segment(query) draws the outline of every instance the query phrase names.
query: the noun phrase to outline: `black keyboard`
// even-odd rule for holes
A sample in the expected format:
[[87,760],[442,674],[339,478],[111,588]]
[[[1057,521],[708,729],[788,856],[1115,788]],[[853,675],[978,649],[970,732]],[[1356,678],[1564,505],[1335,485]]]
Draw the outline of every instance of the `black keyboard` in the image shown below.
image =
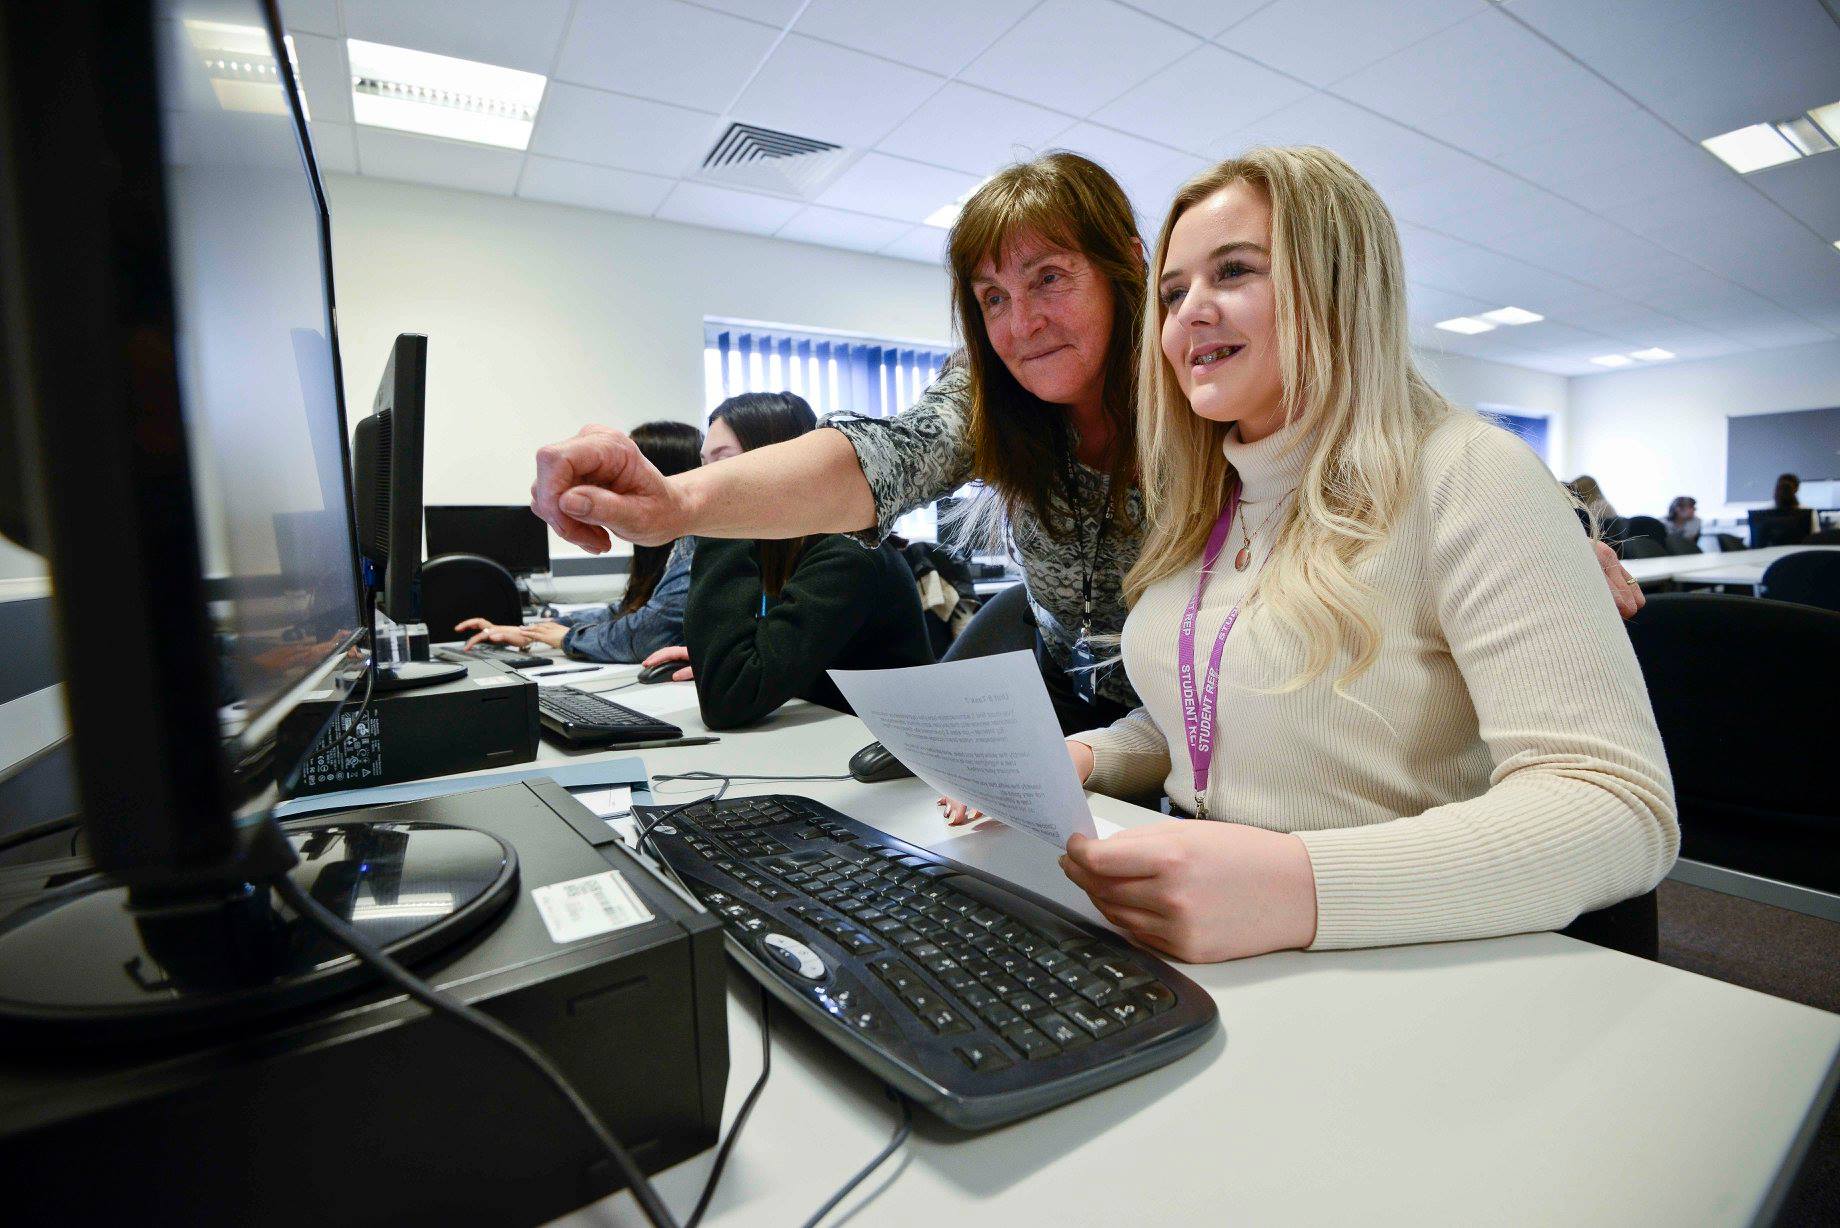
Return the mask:
[[572,746],[593,745],[616,745],[620,743],[672,739],[683,736],[680,727],[596,695],[565,686],[539,688],[538,698],[539,719],[545,732]]
[[[691,805],[661,820],[648,841],[690,892],[724,921],[729,950],[742,967],[839,1047],[884,1080],[954,1125],[978,1130],[1028,1116],[1171,1062],[1202,1044],[1218,1028],[1216,1004],[1206,992],[1172,968],[1050,901],[889,836],[809,799],[779,795]],[[673,807],[640,807],[634,811],[642,826]]]
[[482,644],[471,649],[444,647],[434,649],[435,655],[452,662],[464,663],[470,660],[487,660],[516,669],[527,669],[568,663],[569,658],[557,655],[529,653],[514,649]]

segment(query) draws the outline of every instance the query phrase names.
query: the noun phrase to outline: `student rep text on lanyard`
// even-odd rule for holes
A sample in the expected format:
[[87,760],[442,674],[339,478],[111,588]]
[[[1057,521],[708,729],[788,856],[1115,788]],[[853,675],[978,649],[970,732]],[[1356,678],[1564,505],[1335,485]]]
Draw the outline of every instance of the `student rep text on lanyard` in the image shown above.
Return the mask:
[[[1194,591],[1180,626],[1178,644],[1178,670],[1182,708],[1196,800],[1195,819],[1208,819],[1206,795],[1216,746],[1218,685],[1223,649],[1246,600],[1243,596],[1229,611],[1215,639],[1205,675],[1197,689],[1195,658],[1195,629],[1205,591],[1240,506],[1241,488],[1237,478],[1208,540]],[[1235,559],[1235,568],[1244,572],[1251,560],[1251,535],[1241,526],[1245,542]],[[1269,558],[1275,541],[1260,561],[1255,577]],[[1274,519],[1288,497],[1287,491],[1270,517]]]

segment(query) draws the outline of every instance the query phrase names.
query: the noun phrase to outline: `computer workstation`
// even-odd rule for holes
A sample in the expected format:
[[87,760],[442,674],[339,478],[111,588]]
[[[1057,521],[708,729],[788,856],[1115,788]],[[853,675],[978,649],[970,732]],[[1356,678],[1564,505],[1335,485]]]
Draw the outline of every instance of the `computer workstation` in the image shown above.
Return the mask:
[[[1838,1041],[1827,1019],[1547,934],[1446,947],[1288,956],[1192,970],[1167,983],[1197,987],[1227,1022],[1174,1064],[975,1139],[924,1116],[872,1217],[973,1222],[1143,1222],[1146,1218],[1348,1219],[1395,1207],[1457,1218],[1680,1218],[1708,1206],[1766,1211]],[[752,992],[723,992],[715,936],[792,905],[827,909],[837,930],[806,945],[841,962],[852,934],[881,934],[872,920],[740,882],[742,917],[701,910],[615,847],[603,824],[544,786],[282,828],[264,816],[286,764],[260,760],[268,730],[330,679],[341,704],[365,712],[380,672],[356,668],[371,610],[356,567],[344,465],[285,471],[320,496],[327,571],[299,576],[236,552],[215,570],[190,518],[158,514],[180,489],[208,504],[207,484],[175,485],[171,454],[99,456],[83,471],[140,492],[122,569],[99,575],[85,557],[104,526],[76,489],[58,489],[52,535],[86,793],[119,805],[90,852],[159,930],[161,914],[290,916],[252,889],[282,864],[398,942],[442,894],[408,877],[422,836],[486,850],[444,909],[465,914],[444,954],[433,931],[406,941],[438,984],[529,1032],[649,1169],[702,1150],[754,1080]],[[168,1095],[197,1094],[180,1113],[137,1058],[8,1047],[6,1131],[39,1142],[5,1149],[26,1218],[83,1217],[96,1200],[147,1217],[174,1203],[191,1218],[541,1221],[616,1184],[584,1123],[527,1068],[377,982],[351,981],[337,1018],[296,1015],[269,986],[287,978],[246,968],[237,973],[236,1045],[157,1049]],[[815,826],[781,857],[808,852],[861,888],[860,874],[955,914],[909,909],[970,945],[981,938],[1033,959],[1004,929],[1016,922],[1043,938],[1064,916],[977,917],[986,904],[934,899],[910,884],[952,861],[1077,912],[1081,903],[1039,850],[998,829],[947,834],[919,782],[865,786],[836,779],[795,786],[848,820],[756,822],[767,804],[685,816],[677,835],[713,846]],[[775,1068],[707,1222],[796,1222],[882,1145],[893,1113],[861,1061],[796,1026],[781,1033]],[[648,757],[653,779],[688,773],[835,775],[868,732],[854,719],[800,704],[759,730]],[[653,918],[590,939],[557,940],[534,893],[615,871]],[[962,1033],[934,1021],[872,965],[859,986],[961,1080],[979,1075]],[[123,380],[43,444],[68,464],[79,438],[130,441],[123,422],[149,407],[123,398]],[[164,977],[135,990],[164,1004],[201,975],[214,995],[224,974],[191,939],[157,939]],[[700,734],[693,694],[681,684],[635,691],[648,713]],[[102,1123],[40,1099],[82,1076],[112,1103]],[[316,439],[338,440],[336,401],[303,397],[286,421]],[[215,438],[196,460],[199,475],[259,460],[299,461]],[[286,484],[233,489],[224,522],[253,527]],[[662,1202],[684,1209],[712,1174],[700,1160],[666,1172]],[[47,348],[121,335],[113,318],[33,338]],[[291,930],[342,977],[361,978],[356,962],[301,924]],[[107,190],[72,212],[72,234],[106,233]],[[196,403],[173,394],[158,421],[185,438]],[[180,325],[137,319],[163,345],[208,344]],[[288,621],[242,593],[260,587],[299,597]],[[1152,811],[1101,800],[1100,816],[1123,826],[1156,820]],[[298,286],[311,318],[338,367],[329,310]],[[231,581],[214,623],[199,589],[211,569]],[[1008,1051],[1012,1079],[1065,1051]],[[750,972],[793,983],[761,938]],[[925,992],[944,974],[897,941]],[[214,1036],[222,1003],[204,1001],[192,1036]],[[205,937],[239,946],[249,923],[228,919]],[[734,779],[736,803],[785,787]],[[45,405],[70,406],[70,383],[47,379]],[[98,955],[88,971],[116,983],[123,967]],[[144,64],[110,88],[149,90]],[[244,682],[229,704],[204,678]],[[298,114],[290,114],[289,153],[305,148]],[[703,785],[662,801],[705,805]],[[227,539],[260,555],[260,532]],[[753,873],[776,892],[803,883]],[[70,896],[117,908],[88,886]],[[0,975],[7,991],[41,978]],[[537,766],[563,758],[543,743]]]

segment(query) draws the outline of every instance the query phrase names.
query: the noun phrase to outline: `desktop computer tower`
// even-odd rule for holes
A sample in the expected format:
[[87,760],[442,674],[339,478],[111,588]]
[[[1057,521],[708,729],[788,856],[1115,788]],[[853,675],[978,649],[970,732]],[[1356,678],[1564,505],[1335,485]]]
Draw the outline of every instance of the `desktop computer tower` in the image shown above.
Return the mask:
[[277,734],[276,761],[301,765],[289,793],[298,796],[375,786],[528,762],[536,757],[539,725],[537,684],[485,661],[465,663],[466,675],[452,681],[401,691],[378,691],[360,708],[364,682],[354,683],[355,695],[329,689],[309,696],[284,719]]
[[[620,1185],[614,1166],[553,1088],[502,1046],[393,992],[374,987],[291,1014],[152,1049],[56,1048],[38,1039],[0,1036],[0,1183],[7,1224],[128,1223],[208,1225],[539,1224],[603,1196]],[[726,972],[721,933],[715,921],[624,851],[601,820],[551,782],[541,780],[365,812],[363,818],[460,824],[492,833],[514,848],[520,873],[514,900],[484,931],[418,970],[425,978],[511,1027],[550,1058],[648,1173],[679,1162],[715,1143],[727,1077]],[[558,943],[532,900],[533,890],[611,870],[636,892],[654,920],[588,938]]]

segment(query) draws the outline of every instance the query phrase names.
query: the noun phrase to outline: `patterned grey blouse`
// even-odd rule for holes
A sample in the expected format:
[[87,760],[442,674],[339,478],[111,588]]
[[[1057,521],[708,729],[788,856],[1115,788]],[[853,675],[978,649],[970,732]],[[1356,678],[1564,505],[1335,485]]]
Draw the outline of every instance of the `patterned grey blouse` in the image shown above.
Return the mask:
[[[827,415],[819,425],[837,428],[852,444],[876,501],[877,527],[858,535],[867,545],[880,544],[899,516],[950,494],[970,480],[973,449],[968,426],[970,406],[969,374],[954,366],[932,383],[914,406],[892,418],[880,419],[845,413]],[[1076,464],[1076,484],[1083,509],[1084,542],[1072,541],[1070,527],[1053,535],[1026,506],[1008,524],[1011,553],[1018,561],[1049,658],[1064,670],[1069,668],[1082,617],[1082,556],[1091,559],[1098,516],[1106,488],[1106,474]],[[1143,542],[1144,509],[1140,491],[1134,485],[1128,496],[1128,517],[1113,517],[1098,548],[1092,588],[1092,634],[1099,636],[1120,635],[1126,614],[1122,588],[1123,574],[1136,561]],[[1114,663],[1098,670],[1097,695],[1135,708],[1141,704],[1121,667]],[[1117,652],[1100,649],[1096,653],[1102,661]]]

